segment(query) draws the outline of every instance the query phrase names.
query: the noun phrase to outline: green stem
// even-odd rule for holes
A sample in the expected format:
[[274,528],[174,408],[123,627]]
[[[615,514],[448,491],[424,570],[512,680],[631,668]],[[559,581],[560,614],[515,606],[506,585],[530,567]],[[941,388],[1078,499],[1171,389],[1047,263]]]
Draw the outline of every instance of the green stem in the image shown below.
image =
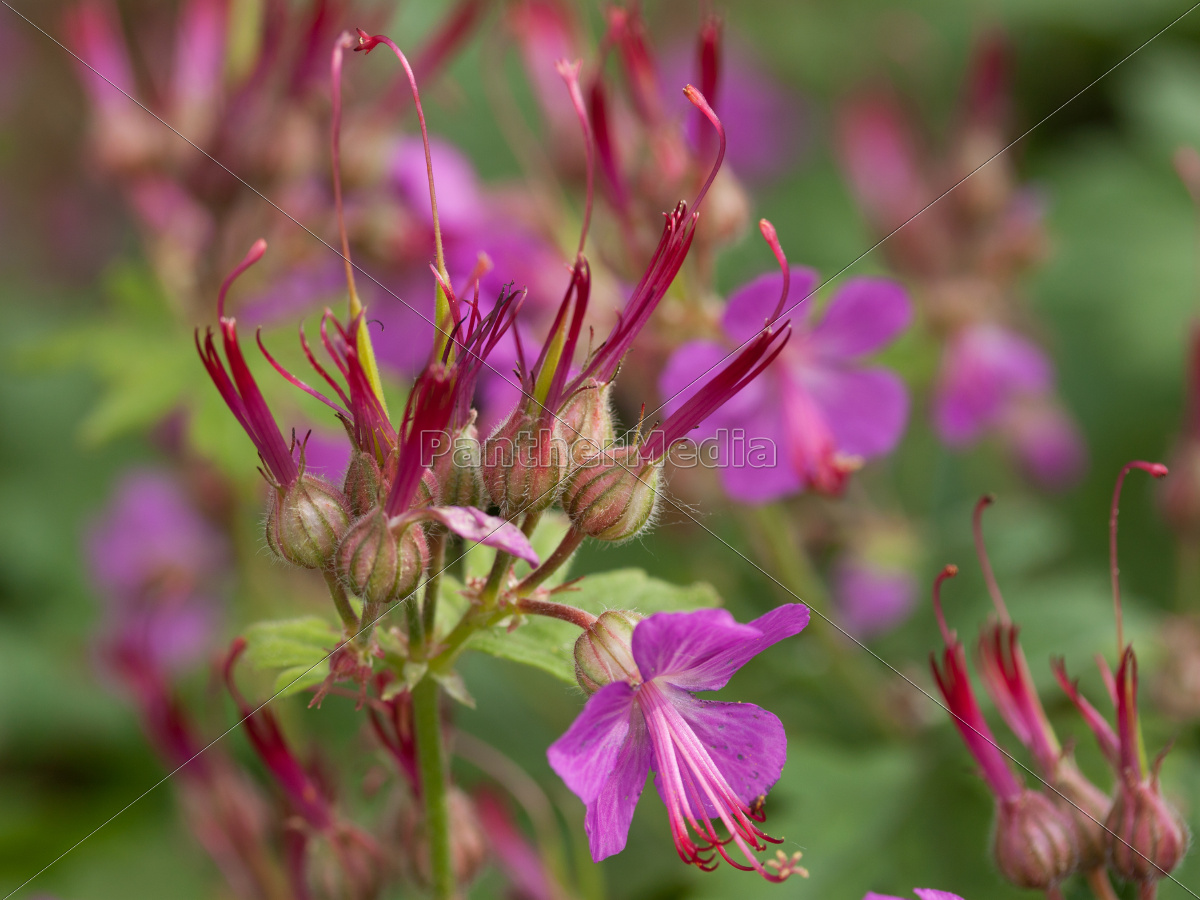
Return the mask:
[[507,577],[512,559],[511,555],[503,551],[497,550],[492,567],[479,596],[480,605],[484,610],[489,611],[494,608],[502,587]]
[[442,572],[445,567],[445,552],[448,532],[439,526],[430,537],[430,564],[421,611],[424,637],[424,645],[421,651],[422,656],[426,655],[426,650],[434,640],[437,606],[440,594],[440,584]]
[[421,659],[424,655],[425,639],[422,620],[421,610],[418,605],[417,597],[415,592],[403,601],[405,612],[408,636],[409,656],[415,660]]
[[447,799],[448,766],[443,742],[439,709],[439,687],[434,679],[426,677],[417,684],[412,693],[414,724],[424,815],[424,825],[429,848],[434,900],[452,900],[455,896],[455,876],[451,854],[450,826]]
[[358,635],[361,624],[351,605],[347,592],[344,587],[331,570],[325,570],[323,573],[337,612],[347,633],[351,635]]
[[567,533],[552,554],[541,565],[522,580],[515,589],[514,593],[520,598],[526,597],[565,564],[567,563],[575,551],[581,544],[585,536],[582,532],[572,528]]

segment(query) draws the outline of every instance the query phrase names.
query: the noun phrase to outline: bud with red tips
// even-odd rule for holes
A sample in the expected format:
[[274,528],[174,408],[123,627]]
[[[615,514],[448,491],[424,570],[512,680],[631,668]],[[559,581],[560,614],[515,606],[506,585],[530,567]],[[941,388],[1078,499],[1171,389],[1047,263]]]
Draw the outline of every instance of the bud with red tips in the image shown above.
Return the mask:
[[492,500],[506,518],[547,509],[555,501],[567,474],[571,448],[564,436],[563,424],[555,417],[531,415],[522,404],[516,408],[497,428],[484,444],[481,465],[483,482]]
[[382,472],[374,454],[355,450],[352,454],[347,470],[344,482],[344,492],[354,516],[362,516],[380,503],[383,484]]
[[643,461],[636,446],[606,452],[586,461],[574,471],[565,485],[562,499],[563,507],[575,528],[596,539],[613,542],[631,539],[643,530],[653,518],[661,490],[662,460]]
[[601,453],[613,443],[614,433],[611,408],[612,384],[589,379],[565,401],[559,417],[562,421],[564,432],[571,448],[571,464],[576,467],[586,459]]
[[581,688],[590,695],[614,681],[640,682],[641,678],[637,665],[633,657],[631,645],[634,627],[643,617],[635,612],[615,610],[610,610],[601,614],[591,626],[576,640],[574,651],[576,678]]
[[440,447],[429,474],[435,487],[432,500],[434,505],[449,506],[482,507],[484,495],[481,471],[482,451],[476,427],[472,421],[452,438],[447,435],[446,446]]
[[1050,799],[1071,824],[1079,857],[1078,866],[1080,871],[1091,871],[1104,866],[1108,852],[1108,834],[1103,824],[1112,806],[1111,798],[1085,777],[1070,756],[1064,756],[1059,762],[1052,784],[1056,794]]
[[269,548],[282,559],[305,568],[322,569],[330,565],[340,542],[350,524],[349,504],[344,494],[323,478],[303,473],[290,487],[275,489],[269,503],[266,521],[266,538]]
[[339,577],[354,594],[371,603],[382,604],[404,599],[416,589],[429,562],[429,549],[423,530],[419,525],[410,524],[394,530],[381,507],[377,507],[351,525],[337,551],[336,570]]
[[1023,788],[1015,798],[1002,800],[998,805],[993,845],[996,863],[1006,880],[1018,887],[1045,890],[1055,886],[1075,871],[1078,860],[1074,831],[1068,818],[1043,794]]
[[1156,776],[1149,781],[1127,777],[1119,789],[1104,827],[1109,831],[1110,865],[1119,878],[1136,882],[1158,881],[1176,868],[1186,854],[1190,839],[1187,827],[1178,812],[1161,796]]

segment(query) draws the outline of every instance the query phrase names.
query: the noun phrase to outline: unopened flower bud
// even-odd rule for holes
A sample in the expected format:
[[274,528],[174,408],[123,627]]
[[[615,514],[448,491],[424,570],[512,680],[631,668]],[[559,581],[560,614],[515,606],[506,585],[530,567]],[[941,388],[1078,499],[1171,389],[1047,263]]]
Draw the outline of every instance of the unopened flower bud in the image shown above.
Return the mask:
[[640,674],[632,653],[631,644],[633,629],[642,616],[630,611],[610,610],[601,614],[593,624],[577,639],[574,650],[577,681],[584,691],[590,694],[615,681],[640,681]]
[[364,515],[380,502],[382,473],[374,454],[356,451],[352,455],[347,470],[344,483],[344,491],[354,515],[359,516]]
[[1018,887],[1045,890],[1059,883],[1077,869],[1078,855],[1071,823],[1045,795],[1024,788],[1017,798],[999,802],[993,845],[996,863],[1006,880]]
[[1108,815],[1112,805],[1111,798],[1087,779],[1068,756],[1060,761],[1053,785],[1061,795],[1053,797],[1054,803],[1070,822],[1073,828],[1079,856],[1078,867],[1080,871],[1089,871],[1104,865],[1107,857],[1107,833],[1102,825]]
[[348,500],[337,488],[319,476],[303,474],[285,490],[275,490],[269,502],[266,524],[266,540],[271,550],[283,559],[302,567],[320,569],[329,564],[351,520]]
[[510,518],[518,513],[536,512],[548,508],[556,499],[566,474],[570,456],[568,443],[563,439],[561,423],[555,418],[530,415],[520,405],[496,430],[483,446],[482,475],[484,484],[492,500],[498,505],[503,516]]
[[1175,868],[1185,855],[1189,841],[1189,833],[1180,815],[1160,794],[1157,783],[1129,780],[1119,788],[1105,826],[1112,833],[1108,836],[1111,868],[1122,879],[1138,882],[1159,880]]
[[603,383],[590,378],[587,383],[577,390],[564,404],[560,417],[563,423],[563,429],[570,447],[572,465],[577,466],[589,457],[597,455],[611,445],[614,433],[611,410],[612,383]]
[[660,492],[662,461],[643,463],[635,446],[603,454],[578,467],[567,481],[562,498],[563,507],[574,526],[585,534],[604,541],[623,541],[636,536],[649,522],[653,516]]
[[420,524],[410,524],[394,530],[382,508],[377,507],[351,525],[338,549],[336,558],[337,574],[352,592],[367,602],[386,603],[402,599],[415,590],[429,561],[429,548]]
[[483,484],[480,469],[482,450],[474,424],[469,424],[453,438],[449,446],[435,458],[431,471],[433,482],[436,487],[434,494],[434,505],[479,507],[483,505]]

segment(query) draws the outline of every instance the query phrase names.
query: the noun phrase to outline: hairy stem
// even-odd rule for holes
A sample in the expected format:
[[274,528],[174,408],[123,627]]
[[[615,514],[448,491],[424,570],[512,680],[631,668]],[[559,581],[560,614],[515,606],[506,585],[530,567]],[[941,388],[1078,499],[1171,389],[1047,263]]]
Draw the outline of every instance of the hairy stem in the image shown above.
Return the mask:
[[585,611],[563,603],[526,598],[522,598],[517,601],[517,608],[524,613],[554,618],[571,623],[585,630],[595,623],[597,617]]
[[441,575],[445,565],[445,552],[448,532],[439,526],[430,536],[429,542],[430,552],[430,564],[421,611],[425,645],[421,651],[424,656],[428,647],[434,640],[437,606],[440,594]]
[[455,896],[455,875],[451,859],[450,826],[447,799],[448,766],[442,736],[439,709],[439,686],[433,678],[425,677],[413,690],[412,697],[417,756],[424,810],[424,824],[429,848],[433,893],[434,900],[452,900]]
[[512,560],[512,556],[506,552],[497,550],[492,567],[479,596],[480,606],[485,610],[489,611],[495,607],[497,600],[508,575]]
[[567,533],[553,552],[541,565],[522,580],[516,587],[514,592],[518,598],[526,597],[565,564],[582,542],[585,536],[582,532],[572,528]]
[[325,570],[323,573],[337,612],[348,635],[358,635],[361,624],[351,605],[346,589],[331,570]]

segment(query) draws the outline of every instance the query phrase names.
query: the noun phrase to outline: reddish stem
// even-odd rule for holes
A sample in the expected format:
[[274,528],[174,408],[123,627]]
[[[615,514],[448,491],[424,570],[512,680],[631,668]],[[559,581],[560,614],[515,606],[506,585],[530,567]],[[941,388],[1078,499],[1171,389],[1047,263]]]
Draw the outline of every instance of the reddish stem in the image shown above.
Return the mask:
[[723,160],[726,150],[726,138],[723,126],[716,114],[701,92],[690,84],[684,87],[683,91],[688,100],[695,105],[710,122],[716,130],[719,141],[718,152],[711,170],[699,193],[692,207],[697,212],[702,201],[714,180]]
[[976,551],[989,593],[1001,621],[1008,624],[1011,620],[999,588],[985,546],[982,533],[982,512],[995,501],[994,495],[988,494],[981,497],[975,507],[973,515],[973,532]]
[[585,146],[586,162],[586,193],[585,210],[576,257],[582,255],[592,216],[594,188],[594,144],[579,81],[581,61],[577,60],[571,64],[566,59],[557,61],[556,69],[567,85],[571,101],[580,122]]
[[528,598],[520,598],[516,604],[517,609],[523,613],[554,618],[574,624],[584,630],[588,629],[597,621],[597,617],[583,610],[561,603]]
[[776,229],[768,219],[762,218],[759,222],[759,229],[772,251],[781,270],[783,281],[780,299],[772,315],[765,325],[772,325],[782,313],[790,288],[790,268],[783,250],[779,241]]

